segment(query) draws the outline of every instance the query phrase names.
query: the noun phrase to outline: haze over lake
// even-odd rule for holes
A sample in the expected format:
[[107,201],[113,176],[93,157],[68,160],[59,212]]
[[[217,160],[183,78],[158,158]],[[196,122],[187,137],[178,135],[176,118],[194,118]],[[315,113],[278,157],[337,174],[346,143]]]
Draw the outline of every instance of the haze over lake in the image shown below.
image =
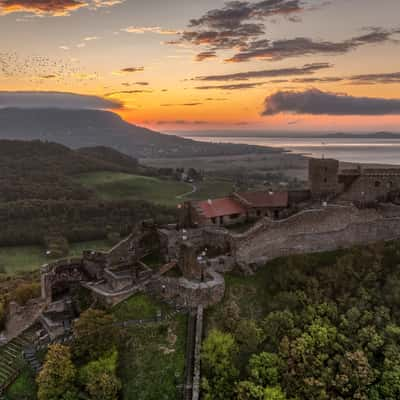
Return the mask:
[[217,143],[235,143],[274,147],[279,147],[298,154],[302,154],[314,157],[319,157],[334,158],[342,161],[360,163],[389,164],[395,164],[400,165],[400,139],[354,138],[314,138],[272,137],[212,137],[184,136],[191,139]]

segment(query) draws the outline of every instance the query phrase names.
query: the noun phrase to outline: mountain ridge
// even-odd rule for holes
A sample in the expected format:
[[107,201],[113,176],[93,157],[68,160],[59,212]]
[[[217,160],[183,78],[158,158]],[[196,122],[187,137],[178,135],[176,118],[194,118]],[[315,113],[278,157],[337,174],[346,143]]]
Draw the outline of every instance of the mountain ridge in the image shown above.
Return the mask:
[[187,157],[222,155],[236,155],[252,152],[257,153],[276,152],[276,150],[256,146],[229,144],[219,144],[205,143],[170,135],[164,134],[126,122],[118,115],[109,111],[89,110],[70,110],[53,108],[37,109],[3,108],[0,112],[0,139],[29,140],[39,140],[59,143],[74,149],[99,146],[110,147],[120,152],[136,158]]

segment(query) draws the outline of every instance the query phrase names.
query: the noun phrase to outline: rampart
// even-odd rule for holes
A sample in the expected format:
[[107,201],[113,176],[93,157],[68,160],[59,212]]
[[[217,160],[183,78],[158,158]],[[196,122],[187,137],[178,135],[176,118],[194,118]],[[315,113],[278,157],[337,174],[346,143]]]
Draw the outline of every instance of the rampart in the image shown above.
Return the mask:
[[205,308],[219,303],[223,298],[225,290],[225,281],[223,276],[217,272],[211,269],[206,270],[207,279],[202,282],[191,281],[185,278],[159,277],[152,282],[151,286],[151,290],[165,300],[174,302],[174,303],[186,308],[195,308],[200,304],[204,306]]
[[267,219],[261,221],[249,231],[240,235],[232,235],[236,263],[243,269],[248,271],[262,265],[274,258],[296,254],[335,250],[341,248],[347,248],[356,245],[396,239],[400,237],[400,207],[392,205],[382,205],[375,209],[359,209],[353,206],[342,206],[336,205],[318,209],[306,210],[285,220],[274,221]]

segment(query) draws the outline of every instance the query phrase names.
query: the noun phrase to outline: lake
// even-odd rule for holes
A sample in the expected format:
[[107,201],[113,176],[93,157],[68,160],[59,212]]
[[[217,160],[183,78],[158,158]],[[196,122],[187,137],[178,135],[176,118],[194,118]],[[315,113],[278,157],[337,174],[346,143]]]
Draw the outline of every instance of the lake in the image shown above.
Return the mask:
[[224,143],[233,143],[254,145],[283,148],[290,151],[298,154],[302,154],[318,158],[324,156],[327,158],[334,158],[343,161],[359,163],[392,164],[400,165],[400,139],[350,138],[308,138],[278,137],[198,137],[184,136],[191,139],[205,142]]

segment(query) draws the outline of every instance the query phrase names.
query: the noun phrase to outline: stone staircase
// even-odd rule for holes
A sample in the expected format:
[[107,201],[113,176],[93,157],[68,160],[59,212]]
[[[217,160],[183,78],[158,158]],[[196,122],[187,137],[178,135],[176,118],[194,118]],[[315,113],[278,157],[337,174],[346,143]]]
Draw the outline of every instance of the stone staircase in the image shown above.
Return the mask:
[[20,369],[23,358],[23,351],[28,347],[32,347],[36,340],[36,332],[34,327],[28,329],[5,345],[0,347],[0,397],[5,391],[11,385],[18,376],[20,372]]

